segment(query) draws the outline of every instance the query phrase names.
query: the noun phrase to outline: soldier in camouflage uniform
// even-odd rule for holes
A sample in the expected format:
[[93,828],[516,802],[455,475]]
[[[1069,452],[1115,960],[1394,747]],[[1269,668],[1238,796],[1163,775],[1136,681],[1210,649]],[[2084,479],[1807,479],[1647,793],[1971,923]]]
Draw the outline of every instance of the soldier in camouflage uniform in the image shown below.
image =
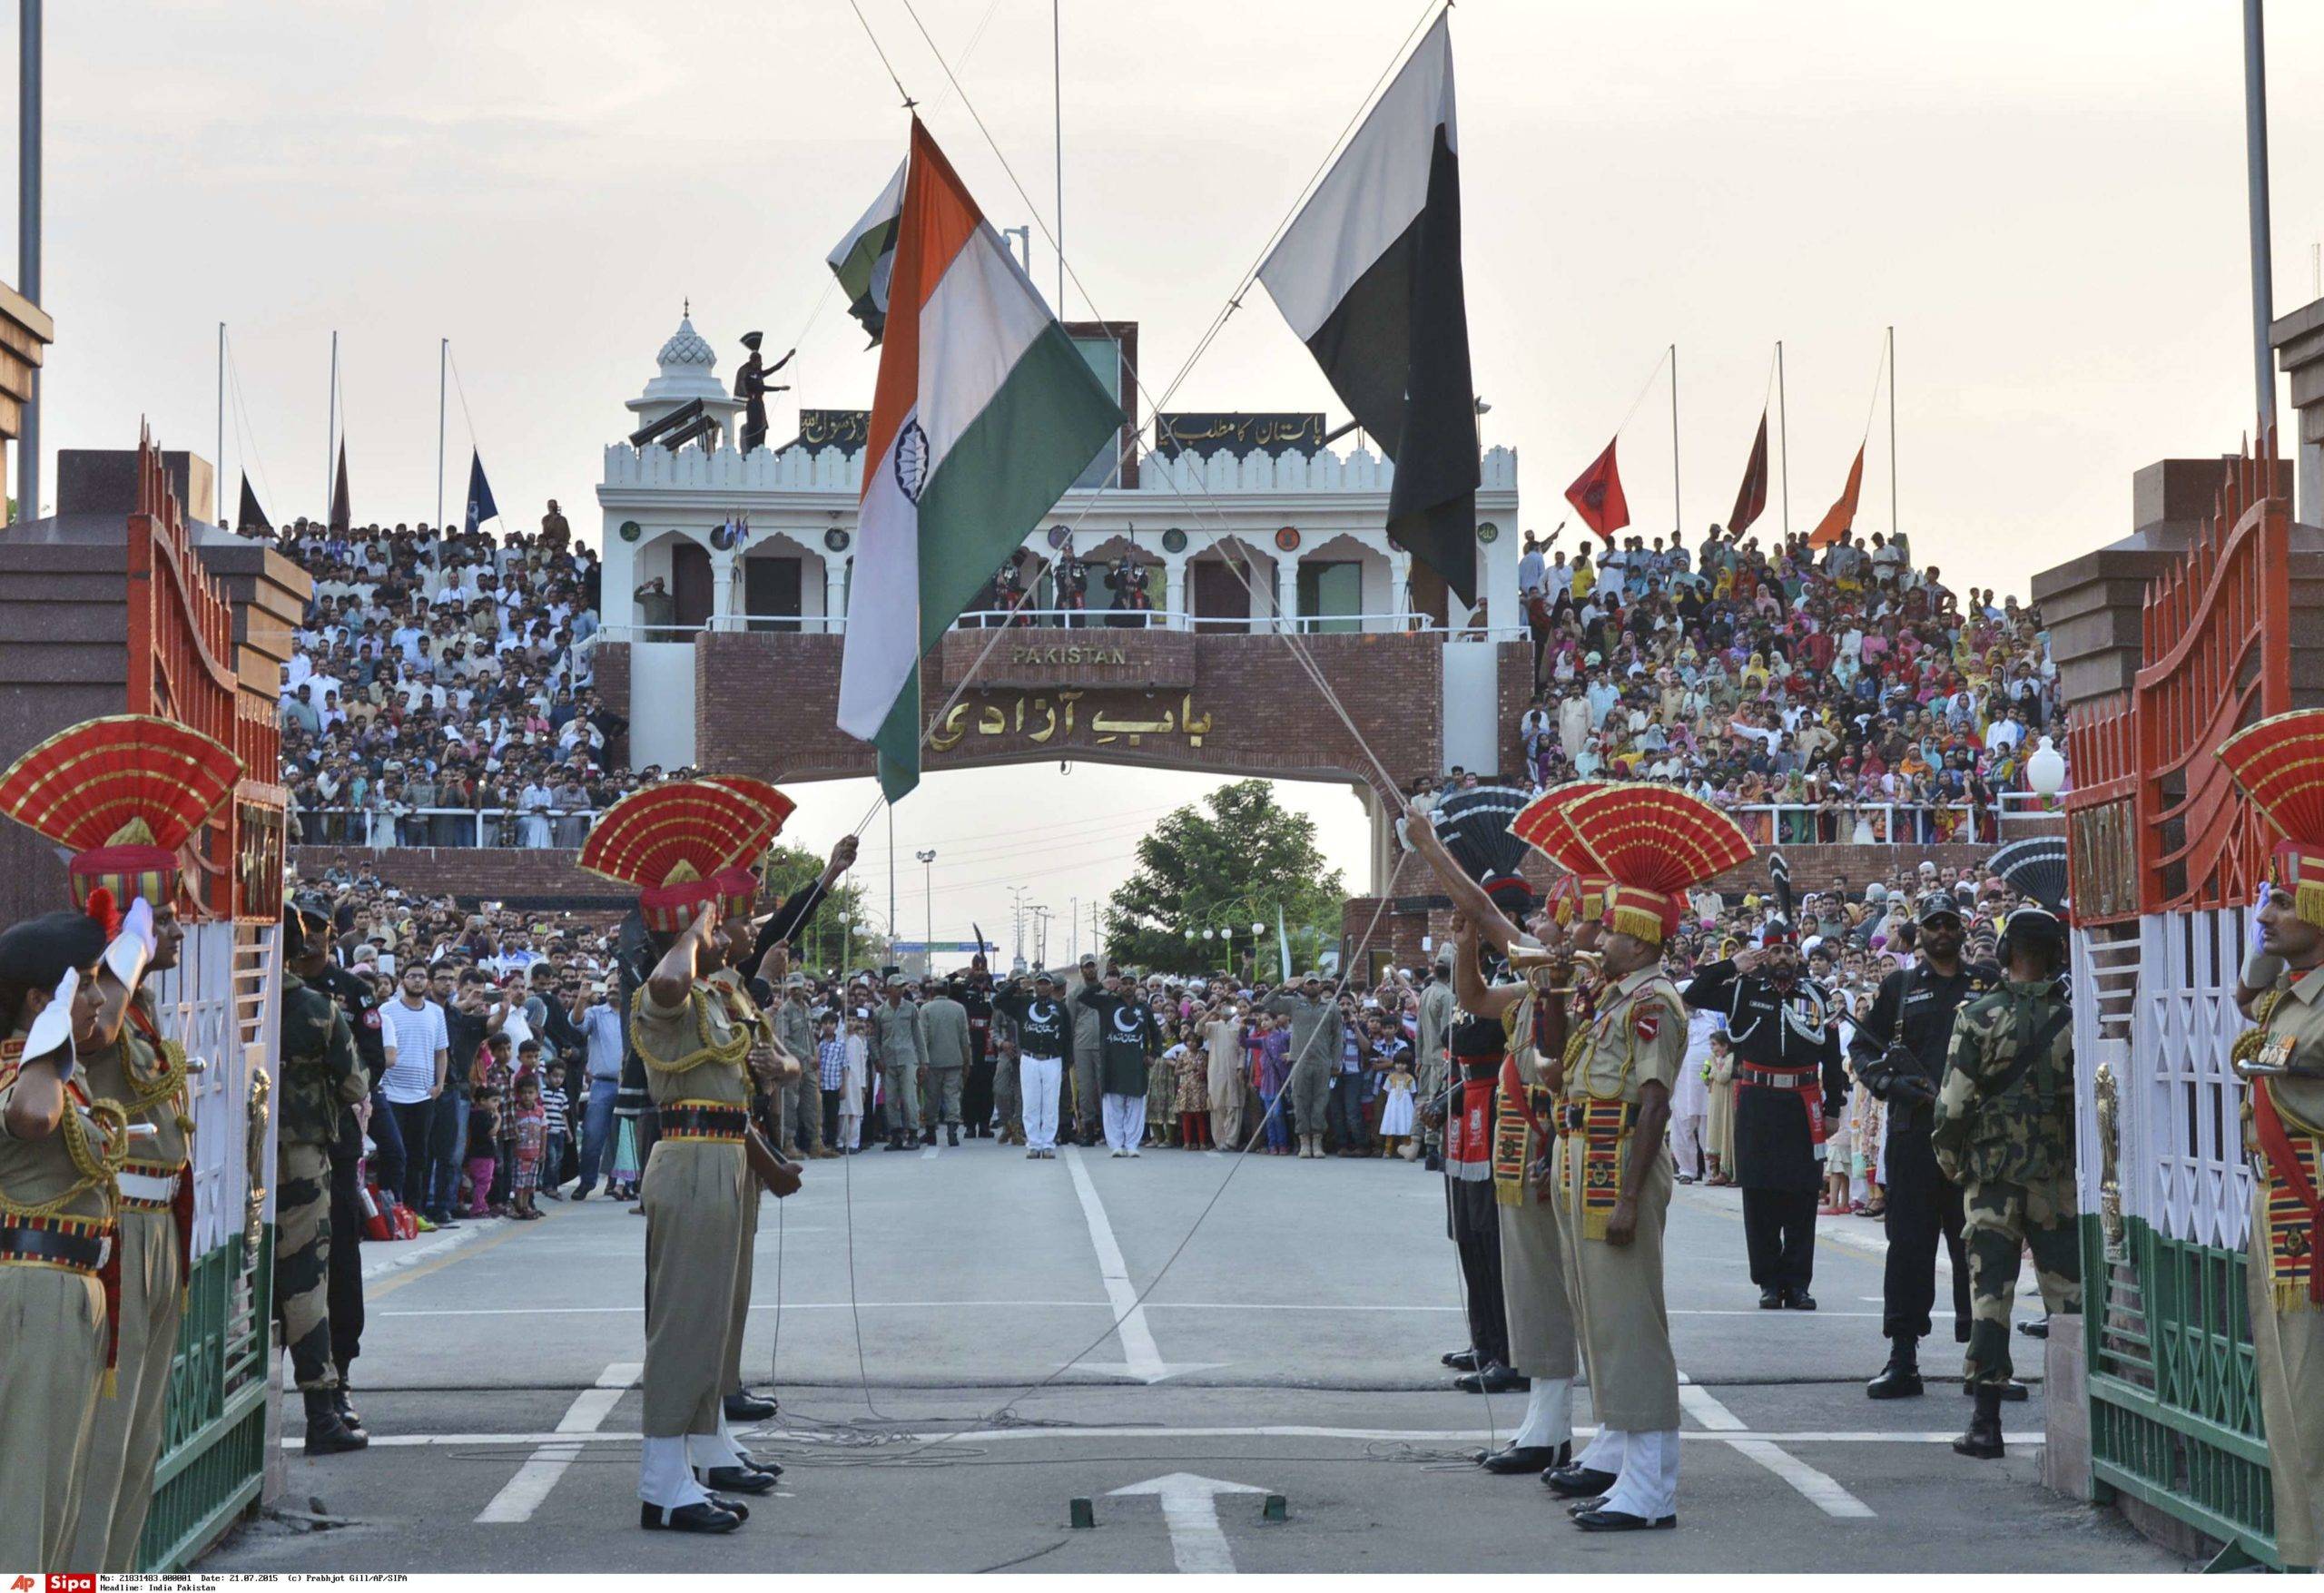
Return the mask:
[[2010,1317],[2023,1251],[2031,1248],[2044,1303],[2051,1313],[2080,1313],[2082,1306],[2074,1167],[2073,1048],[2071,1005],[2061,978],[2066,939],[2058,917],[2031,906],[2011,915],[2001,946],[2007,983],[1962,1008],[1955,1020],[1930,1141],[1942,1172],[1963,1186],[1973,1318],[1964,1378],[1976,1402],[1967,1431],[1953,1444],[1957,1453],[1984,1460],[2003,1455],[1999,1404],[2011,1377]]
[[320,973],[329,958],[331,927],[326,912],[293,906],[284,915],[285,972],[281,1028],[281,1105],[277,1155],[275,1288],[277,1308],[306,1413],[306,1452],[310,1457],[366,1448],[368,1436],[345,1425],[333,1401],[337,1383],[329,1317],[328,1278],[331,1233],[330,1151],[338,1132],[341,1109],[364,1098],[367,1086],[347,1019],[336,1002],[304,981]]

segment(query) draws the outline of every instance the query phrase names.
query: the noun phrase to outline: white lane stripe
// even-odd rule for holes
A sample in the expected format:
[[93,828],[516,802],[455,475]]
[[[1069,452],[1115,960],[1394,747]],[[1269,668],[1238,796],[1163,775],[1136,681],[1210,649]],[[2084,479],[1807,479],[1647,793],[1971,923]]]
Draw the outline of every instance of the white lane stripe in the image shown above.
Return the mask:
[[1730,1447],[1781,1478],[1828,1516],[1843,1519],[1873,1519],[1876,1513],[1829,1475],[1795,1458],[1775,1443],[1765,1440],[1737,1439],[1730,1441]]
[[1078,1148],[1067,1146],[1062,1151],[1095,1248],[1103,1283],[1118,1323],[1116,1331],[1122,1346],[1128,1375],[1151,1382],[1169,1375],[1128,1273],[1127,1264]]
[[1743,1431],[1747,1425],[1727,1409],[1707,1388],[1690,1382],[1682,1382],[1679,1389],[1679,1401],[1685,1412],[1692,1415],[1704,1429],[1715,1431]]
[[937,1159],[940,1146],[924,1146],[921,1154],[922,1160]]
[[[478,1524],[516,1524],[528,1522],[581,1451],[579,1442],[543,1443],[476,1518]],[[642,1374],[642,1363],[619,1362],[607,1365],[595,1387],[580,1391],[558,1425],[556,1436],[569,1439],[594,1437],[622,1395]]]
[[[1462,1308],[1451,1305],[1384,1304],[1327,1304],[1252,1302],[1179,1302],[1148,1299],[1142,1308],[1149,1312],[1168,1310],[1361,1314],[1387,1313],[1459,1314]],[[785,1311],[1014,1309],[1114,1309],[1110,1301],[1019,1299],[886,1302],[785,1302]],[[629,1314],[642,1314],[642,1304],[586,1307],[446,1308],[373,1311],[371,1318]],[[1760,1313],[1755,1309],[1669,1309],[1669,1316],[1755,1317]],[[1877,1317],[1883,1313],[1826,1312],[1818,1316],[1837,1319]],[[751,1311],[773,1311],[772,1303],[751,1305]]]
[[[925,1443],[944,1440],[979,1443],[1138,1439],[1169,1441],[1220,1438],[1303,1439],[1329,1441],[1473,1444],[1508,1437],[1508,1430],[1417,1430],[1276,1425],[1245,1427],[1078,1427],[1068,1430],[1012,1428],[897,1434],[895,1442]],[[640,1432],[599,1431],[570,1434],[554,1432],[374,1433],[369,1448],[510,1448],[639,1442]],[[1810,1431],[1770,1433],[1681,1431],[1682,1440],[1733,1446],[1752,1441],[1789,1444],[1947,1444],[1959,1436],[1958,1431]],[[756,1441],[812,1448],[832,1444],[827,1433],[753,1428],[750,1436]],[[2004,1435],[2009,1447],[2029,1450],[2045,1441],[2040,1431]],[[282,1448],[294,1451],[304,1449],[304,1438],[285,1434]],[[1581,1423],[1573,1428],[1576,1439],[1594,1437],[1596,1428]]]

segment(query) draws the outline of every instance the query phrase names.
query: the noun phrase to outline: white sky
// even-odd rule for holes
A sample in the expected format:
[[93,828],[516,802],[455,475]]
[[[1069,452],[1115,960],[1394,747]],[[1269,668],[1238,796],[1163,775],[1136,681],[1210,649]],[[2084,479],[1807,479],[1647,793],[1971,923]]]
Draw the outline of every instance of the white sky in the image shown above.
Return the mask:
[[[1774,339],[1786,339],[1794,524],[1811,524],[1837,493],[1866,415],[1884,326],[1897,328],[1901,523],[1951,580],[2023,591],[2032,572],[2127,531],[2130,472],[2159,457],[2221,452],[2251,424],[2240,10],[2227,0],[1967,0],[1942,8],[1829,0],[1741,6],[1723,0],[1465,0],[1454,15],[1470,318],[1486,440],[1520,448],[1527,524],[1545,528],[1668,342],[1679,344],[1686,526],[1725,517],[1758,417]],[[830,408],[867,406],[876,364],[833,300],[822,260],[901,158],[903,115],[845,0],[239,3],[179,0],[137,8],[48,6],[45,302],[60,328],[44,388],[46,446],[128,447],[143,415],[165,445],[216,453],[215,325],[229,322],[251,435],[227,428],[225,492],[246,463],[277,518],[322,507],[329,334],[338,329],[358,518],[433,518],[437,339],[449,337],[498,502],[527,526],[549,496],[594,529],[596,467],[686,296],[730,376],[743,329],[801,347],[787,398]],[[1140,321],[1147,385],[1167,386],[1421,9],[1417,0],[1065,0],[1066,246],[1100,313]],[[995,850],[1056,815],[1151,812],[1211,782],[1085,766],[942,776],[902,811],[897,849],[936,844],[938,937],[1006,921],[1011,869],[1053,906],[1118,883],[1136,825],[1015,856]],[[998,226],[1050,218],[1050,9],[1038,0],[914,0],[961,79],[1032,199],[1020,201],[897,0],[860,0],[933,131]],[[2270,9],[2277,306],[2314,297],[2310,246],[2324,234],[2324,7]],[[1339,408],[1262,292],[1253,291],[1171,405],[1187,408]],[[1669,391],[1658,386],[1622,434],[1624,474],[1638,530],[1670,525]],[[1324,819],[1334,857],[1357,877],[1364,830],[1354,801],[1334,787],[1285,787]],[[862,785],[806,788],[796,835],[824,841],[863,811]],[[1889,525],[1886,409],[1876,413],[1860,527]],[[471,434],[454,396],[445,473],[458,501]],[[920,893],[899,888],[904,932],[921,931]],[[1036,226],[1035,280],[1057,276]]]

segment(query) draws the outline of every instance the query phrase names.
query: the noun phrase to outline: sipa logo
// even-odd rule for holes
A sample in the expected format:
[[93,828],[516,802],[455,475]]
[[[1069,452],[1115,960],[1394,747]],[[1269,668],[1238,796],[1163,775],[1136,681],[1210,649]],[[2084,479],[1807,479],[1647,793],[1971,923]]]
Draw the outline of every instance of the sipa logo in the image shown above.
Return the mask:
[[[46,1577],[47,1593],[96,1593],[97,1577],[94,1574],[52,1574]],[[23,1582],[29,1583],[30,1578],[20,1578]]]

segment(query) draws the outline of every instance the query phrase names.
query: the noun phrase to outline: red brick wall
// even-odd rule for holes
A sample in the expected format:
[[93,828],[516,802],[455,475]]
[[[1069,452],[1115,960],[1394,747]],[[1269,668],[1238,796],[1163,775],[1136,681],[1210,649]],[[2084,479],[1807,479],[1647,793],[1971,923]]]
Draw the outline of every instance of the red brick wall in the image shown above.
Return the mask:
[[[1074,758],[1233,774],[1348,781],[1381,778],[1278,636],[1194,637],[1194,686],[1150,692],[1099,685],[1072,698],[1069,731],[1059,689],[971,690],[962,695],[958,744],[927,752],[927,770]],[[859,776],[873,772],[869,748],[842,734],[834,723],[842,644],[837,637],[782,633],[720,633],[697,639],[696,755],[701,768],[781,781]],[[1399,788],[1437,772],[1441,762],[1442,657],[1440,644],[1423,635],[1397,634],[1315,635],[1300,639]],[[948,696],[932,657],[923,664],[924,706],[931,717]],[[1108,729],[1117,722],[1155,724],[1167,714],[1173,728],[1163,733]],[[1203,730],[1196,748],[1181,723],[1189,703]]]
[[609,908],[626,910],[635,893],[580,870],[570,851],[412,847],[368,851],[359,848],[304,846],[290,848],[290,857],[302,880],[319,880],[342,850],[352,860],[372,861],[385,883],[426,898],[451,894],[466,906],[483,900],[502,900],[519,906],[568,909]]

